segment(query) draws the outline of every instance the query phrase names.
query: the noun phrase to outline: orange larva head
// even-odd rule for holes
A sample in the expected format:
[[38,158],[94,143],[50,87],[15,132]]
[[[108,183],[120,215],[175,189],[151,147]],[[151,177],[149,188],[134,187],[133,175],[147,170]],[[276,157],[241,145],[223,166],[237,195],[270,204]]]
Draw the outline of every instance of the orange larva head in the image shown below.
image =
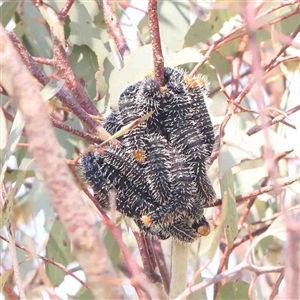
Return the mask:
[[206,236],[210,234],[210,229],[209,225],[201,225],[203,226],[199,226],[197,229],[197,232],[202,236]]
[[134,150],[132,153],[135,159],[141,164],[145,163],[145,151],[141,149],[136,149],[138,150]]
[[151,217],[150,217],[146,215],[145,215],[141,217],[141,220],[145,225],[150,226],[152,224],[152,220]]
[[199,77],[200,78],[191,78],[191,77],[187,75],[184,79],[187,85],[191,88],[201,87],[205,87],[206,83],[205,85],[205,81],[204,79]]

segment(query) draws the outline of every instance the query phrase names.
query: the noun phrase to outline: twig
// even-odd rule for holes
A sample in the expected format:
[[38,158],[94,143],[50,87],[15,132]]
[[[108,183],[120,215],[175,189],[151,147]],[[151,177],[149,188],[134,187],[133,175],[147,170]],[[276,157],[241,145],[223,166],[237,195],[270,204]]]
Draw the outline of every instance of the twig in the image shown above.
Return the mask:
[[53,59],[49,59],[40,57],[32,57],[33,60],[38,64],[42,64],[52,66],[54,66],[54,62]]
[[130,50],[128,46],[122,30],[121,27],[120,23],[114,10],[113,9],[111,0],[98,0],[98,1],[101,6],[103,10],[104,18],[107,28],[108,33],[112,36],[116,44],[118,50],[122,58],[124,58],[130,55]]
[[207,287],[220,281],[225,278],[227,278],[232,275],[236,274],[246,269],[250,270],[258,274],[275,273],[279,273],[283,271],[285,267],[258,267],[250,264],[244,261],[239,264],[233,268],[229,270],[227,270],[215,276],[211,279],[202,281],[202,282],[186,289],[182,294],[175,298],[175,300],[183,300],[191,294],[196,291],[205,289]]
[[[251,198],[256,197],[262,194],[267,193],[273,190],[274,189],[274,185],[269,185],[255,190],[251,192],[243,194],[236,196],[236,201],[239,205],[240,204],[244,202]],[[285,178],[280,180],[279,179],[277,184],[278,186],[279,187],[284,187],[293,183],[300,180],[300,176],[299,174],[295,176],[290,178]],[[206,208],[209,207],[213,207],[217,206],[222,205],[222,201],[221,199],[217,199],[215,202],[210,205],[205,206]]]
[[153,247],[156,261],[163,283],[166,294],[169,294],[170,288],[170,276],[167,267],[163,251],[160,242],[156,240],[153,240]]
[[262,124],[254,127],[250,129],[245,133],[250,136],[268,127],[276,124],[280,122],[286,118],[286,116],[288,116],[300,110],[300,105],[297,105],[297,106],[287,111],[283,114],[281,114],[273,119]]
[[243,59],[243,56],[247,48],[248,42],[248,35],[245,35],[242,39],[239,45],[237,54],[236,55],[231,64],[232,68],[232,72],[231,89],[231,99],[235,99],[237,97],[239,90],[240,72]]
[[155,259],[152,258],[150,252],[149,254],[149,250],[152,248],[147,243],[146,238],[144,234],[138,231],[133,231],[134,235],[136,239],[138,247],[143,264],[145,273],[150,280],[154,283],[158,282],[162,282],[161,278],[160,277],[155,271],[155,266],[156,268],[155,262],[156,264]]
[[72,134],[82,138],[92,143],[96,143],[99,144],[104,141],[103,140],[91,134],[81,131],[75,129],[63,123],[56,120],[52,117],[51,116],[51,120],[52,122],[54,127],[61,129]]
[[270,226],[270,224],[268,225],[266,225],[250,233],[249,234],[242,237],[236,239],[234,243],[233,248],[234,249],[241,245],[243,243],[253,238],[254,237],[259,235],[265,232]]
[[[244,24],[236,28],[227,34],[221,37],[208,47],[207,48],[202,50],[201,52],[206,52],[205,56],[203,58],[195,67],[190,74],[190,76],[192,76],[196,74],[201,66],[209,59],[211,53],[215,50],[219,48],[224,44],[236,39],[242,37],[246,34],[244,33],[237,35],[238,32],[246,29],[246,23],[244,23]],[[254,24],[259,20],[267,15],[268,15],[275,11],[287,6],[293,5],[299,2],[297,1],[299,0],[296,0],[292,1],[288,1],[282,2],[278,5],[273,7],[259,15],[254,18],[251,22]],[[265,25],[260,28],[258,29],[263,29]],[[234,37],[231,36],[235,35]]]
[[269,295],[269,300],[273,300],[276,296],[278,294],[280,285],[284,277],[284,272],[280,273],[280,274],[275,284],[270,296]]
[[65,81],[68,88],[72,93],[80,105],[84,110],[90,114],[100,117],[100,119],[102,118],[96,107],[93,104],[84,87],[71,68],[68,62],[67,55],[63,46],[57,36],[52,33],[53,46],[54,60],[54,64],[57,69],[60,73],[62,77]]
[[164,86],[164,60],[162,52],[160,36],[159,27],[158,17],[157,4],[158,0],[149,0],[148,3],[148,12],[150,31],[152,44],[153,58],[155,74],[155,78],[157,82],[158,82],[160,86]]
[[[288,56],[286,57],[278,58],[274,64],[273,63],[272,67],[269,67],[269,72],[274,68],[280,64],[283,63],[295,60],[299,60],[299,56]],[[221,87],[217,87],[209,93],[210,98],[211,97],[221,90]],[[242,78],[252,73],[250,68],[241,74],[240,73],[240,78]],[[224,82],[223,85],[225,87],[229,86],[232,82],[232,79],[231,79]],[[266,66],[264,66],[265,74],[267,73],[266,70]]]
[[25,294],[21,278],[20,273],[19,265],[17,255],[15,243],[15,235],[12,223],[12,220],[9,220],[8,224],[7,229],[8,238],[10,246],[9,249],[11,256],[14,273],[14,276],[15,280],[18,290],[20,298],[21,299],[27,299]]
[[83,270],[87,279],[87,283],[91,288],[96,298],[100,295],[107,298],[113,298],[118,299],[123,297],[123,291],[119,286],[106,282],[103,278],[115,278],[116,276],[112,265],[107,254],[105,247],[100,239],[98,231],[93,221],[90,217],[86,207],[79,195],[78,189],[74,182],[72,175],[60,151],[60,147],[55,135],[48,113],[47,107],[40,95],[38,86],[36,82],[25,67],[4,28],[0,24],[0,37],[2,41],[0,45],[0,49],[2,57],[0,64],[3,76],[10,79],[10,83],[4,86],[11,97],[16,101],[24,120],[26,133],[31,150],[36,160],[38,168],[42,175],[46,186],[49,190],[53,206],[59,218],[66,230],[74,249],[77,259]]
[[[36,254],[37,257],[46,263],[52,264],[53,265],[60,269],[68,275],[72,276],[75,279],[83,286],[88,289],[90,289],[88,285],[83,281],[77,277],[74,273],[61,264],[47,258],[43,256]],[[34,258],[34,257],[30,251],[24,246],[21,245],[17,243],[15,243],[15,246],[20,249],[24,251],[28,254]],[[5,236],[0,235],[0,238],[8,243],[10,243],[10,241],[4,237]]]
[[67,0],[67,2],[61,10],[59,14],[59,19],[60,21],[64,21],[67,16],[67,15],[73,4],[75,0]]

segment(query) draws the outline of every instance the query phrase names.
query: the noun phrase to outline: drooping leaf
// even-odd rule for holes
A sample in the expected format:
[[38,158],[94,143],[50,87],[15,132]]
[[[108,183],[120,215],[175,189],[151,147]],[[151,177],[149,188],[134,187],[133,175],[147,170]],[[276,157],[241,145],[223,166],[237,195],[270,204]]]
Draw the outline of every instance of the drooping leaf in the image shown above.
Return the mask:
[[182,47],[184,37],[188,30],[190,21],[188,17],[189,7],[188,2],[182,1],[159,1],[158,9],[159,13],[160,36],[162,40],[171,51],[179,51]]
[[55,80],[51,81],[44,87],[40,93],[44,101],[50,100],[53,97],[61,90],[66,80],[54,81]]
[[[77,2],[73,4],[73,5],[69,13],[69,16],[71,21],[69,25],[71,30],[71,33],[69,39],[71,43],[80,46],[85,45],[92,49],[97,56],[99,62],[103,62],[108,53],[104,45],[108,38],[106,32],[96,27],[93,21],[94,17],[91,17],[88,11],[92,8],[88,5],[84,5],[81,3]],[[98,10],[94,11],[98,13]]]
[[71,54],[69,57],[69,62],[73,70],[78,77],[83,79],[85,83],[85,86],[88,92],[89,96],[93,99],[96,95],[96,85],[95,74],[98,69],[98,65],[97,58],[95,54],[88,46],[84,45],[79,46],[75,45]]
[[[222,199],[226,199],[222,204],[222,219],[223,217],[223,213],[226,217],[226,222],[225,229],[227,241],[228,248],[231,248],[233,246],[234,240],[238,233],[237,222],[238,224],[238,218],[237,214],[235,197],[234,184],[234,180],[231,169],[228,169],[224,175],[221,180],[221,191]],[[223,196],[226,195],[226,197]]]
[[104,237],[104,241],[106,248],[108,254],[114,266],[116,267],[119,261],[120,252],[120,248],[116,239],[114,235],[111,230],[106,230],[106,233]]
[[[63,265],[66,267],[71,261],[72,263],[73,258],[70,251],[70,242],[66,232],[62,224],[58,221],[56,219],[51,230],[49,240],[46,249],[46,256],[47,258]],[[66,274],[65,272],[53,265],[48,263],[46,267],[47,274],[53,284],[58,285],[62,282]]]
[[221,9],[223,10],[217,9],[219,10],[212,10],[209,18],[206,22],[196,18],[196,20],[187,33],[184,39],[184,47],[190,47],[196,44],[201,42],[205,42],[221,29],[224,25],[224,22],[228,21],[231,18],[236,15],[235,11],[228,9]]
[[220,152],[219,161],[220,168],[219,173],[219,177],[222,178],[225,172],[230,168],[239,164],[242,160],[247,159],[255,159],[261,157],[260,149],[260,145],[257,143],[255,143],[255,138],[252,136],[250,137],[244,132],[234,125],[234,121],[230,121],[226,126],[225,135],[223,141],[226,143],[222,147]]
[[14,198],[15,196],[18,192],[20,188],[24,181],[25,176],[25,172],[19,172],[17,175],[15,184],[14,185],[10,190],[8,195],[7,196],[7,201],[3,207],[2,208],[0,223],[0,228],[4,228],[2,227],[5,226],[9,220],[11,216],[14,204]]
[[219,300],[250,300],[248,293],[249,288],[249,284],[243,281],[237,281],[235,282],[227,282],[220,290],[218,294],[216,299]]
[[13,269],[11,268],[12,269],[8,269],[3,272],[4,273],[0,275],[0,290],[3,291],[3,288],[10,275],[13,273]]
[[4,28],[6,26],[13,17],[18,4],[19,3],[18,0],[13,0],[5,2],[0,6],[0,22]]
[[55,217],[55,215],[50,196],[48,190],[42,181],[35,177],[33,183],[32,182],[32,187],[28,194],[26,194],[22,200],[23,201],[29,201],[29,203],[31,203],[33,210],[33,215],[35,216],[42,210],[44,211],[45,219],[45,221],[44,226],[46,231],[49,232],[54,221]]
[[24,122],[22,117],[20,111],[18,110],[15,116],[9,135],[7,146],[3,160],[1,163],[2,167],[0,179],[0,183],[3,181],[4,175],[6,171],[9,158],[13,154],[18,142],[19,142],[22,132],[24,126]]

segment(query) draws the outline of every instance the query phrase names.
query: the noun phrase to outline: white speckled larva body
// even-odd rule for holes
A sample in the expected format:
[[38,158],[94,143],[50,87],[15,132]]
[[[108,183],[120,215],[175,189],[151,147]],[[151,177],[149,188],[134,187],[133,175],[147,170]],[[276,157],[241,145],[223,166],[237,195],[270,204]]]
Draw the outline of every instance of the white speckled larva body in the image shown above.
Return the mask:
[[[150,118],[120,138],[121,146],[110,146],[106,148],[98,149],[85,155],[80,162],[84,175],[89,185],[93,188],[95,197],[104,208],[109,208],[108,192],[112,189],[117,189],[116,202],[116,209],[129,217],[133,218],[141,230],[162,239],[172,237],[180,241],[190,243],[209,232],[209,226],[203,214],[203,206],[214,201],[215,193],[206,172],[208,159],[211,155],[215,139],[212,123],[204,100],[208,93],[207,88],[208,83],[201,77],[190,78],[184,71],[178,68],[165,68],[165,86],[162,90],[152,76],[142,81],[130,86],[121,94],[118,109],[110,114],[104,126],[109,133],[113,134],[129,123],[154,110],[154,114]],[[137,159],[137,150],[142,158]]]

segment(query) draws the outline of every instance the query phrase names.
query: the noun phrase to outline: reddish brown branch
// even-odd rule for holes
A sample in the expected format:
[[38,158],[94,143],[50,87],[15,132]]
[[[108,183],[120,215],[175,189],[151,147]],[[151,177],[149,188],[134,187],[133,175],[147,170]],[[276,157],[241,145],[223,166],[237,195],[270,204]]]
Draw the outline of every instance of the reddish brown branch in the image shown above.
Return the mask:
[[160,277],[155,271],[156,263],[150,252],[151,250],[151,245],[148,244],[145,236],[142,232],[134,231],[134,235],[136,239],[138,247],[143,264],[145,273],[150,280],[154,283],[158,282],[162,282],[161,278]]
[[170,279],[169,270],[168,270],[164,255],[161,245],[160,241],[154,240],[154,238],[152,242],[153,244],[153,248],[156,261],[158,267],[163,283],[166,294],[168,295],[170,290]]
[[242,39],[239,45],[237,54],[236,55],[232,62],[232,71],[231,90],[231,99],[235,99],[237,97],[239,90],[240,73],[242,64],[243,56],[247,48],[248,42],[248,35],[245,35]]
[[110,0],[98,0],[103,10],[104,18],[107,28],[108,33],[112,36],[114,41],[115,41],[117,48],[122,58],[123,58],[130,55],[130,50],[128,46],[122,30],[121,27],[120,23],[114,10],[112,6],[112,1]]
[[60,21],[64,21],[67,16],[67,15],[73,4],[75,0],[67,0],[67,2],[61,10],[59,14],[59,19]]
[[91,134],[81,131],[75,129],[63,123],[58,121],[53,118],[51,118],[52,123],[54,127],[61,129],[72,134],[82,138],[90,142],[91,143],[95,143],[99,144],[104,141],[95,136]]
[[153,58],[155,74],[155,78],[157,82],[158,82],[160,86],[164,86],[164,60],[162,52],[160,36],[158,17],[157,4],[158,0],[149,0],[148,3],[148,10],[149,24],[152,44]]
[[57,69],[60,73],[62,77],[66,82],[67,87],[72,93],[82,108],[88,113],[97,116],[101,117],[97,109],[93,104],[84,87],[79,79],[78,79],[69,65],[67,55],[63,46],[58,38],[52,33],[53,46],[54,60],[54,64]]
[[[83,110],[74,98],[72,94],[68,90],[62,89],[55,95],[60,99],[62,103],[70,109],[84,124],[90,128],[92,132],[97,132],[100,126],[96,121],[92,119],[88,113]],[[22,58],[23,61],[33,76],[44,86],[50,82],[50,79],[40,70],[31,56],[27,50],[16,35],[12,32],[8,32],[10,38]]]
[[38,64],[42,64],[52,66],[54,66],[54,62],[53,59],[49,59],[40,57],[32,57],[33,60]]

